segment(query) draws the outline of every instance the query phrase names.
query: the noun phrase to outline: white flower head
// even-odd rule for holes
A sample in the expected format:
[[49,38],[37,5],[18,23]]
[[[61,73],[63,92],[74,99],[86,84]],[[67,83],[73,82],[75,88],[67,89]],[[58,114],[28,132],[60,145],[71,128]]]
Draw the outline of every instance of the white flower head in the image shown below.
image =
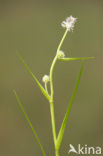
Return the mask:
[[46,83],[50,81],[50,79],[48,75],[44,75],[42,79],[43,82]]
[[62,58],[66,57],[65,56],[64,52],[60,50],[59,52],[58,50],[57,56],[59,59]]
[[76,24],[77,18],[75,18],[71,16],[69,17],[67,17],[66,20],[61,23],[61,25],[63,28],[67,28],[69,32],[70,31],[72,30],[73,31],[74,26],[75,22]]

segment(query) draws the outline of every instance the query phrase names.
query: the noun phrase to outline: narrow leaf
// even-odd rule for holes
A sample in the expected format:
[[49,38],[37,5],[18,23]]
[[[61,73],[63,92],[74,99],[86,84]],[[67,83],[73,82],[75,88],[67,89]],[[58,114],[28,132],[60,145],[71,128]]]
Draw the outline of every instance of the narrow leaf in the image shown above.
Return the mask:
[[56,149],[59,149],[62,141],[65,129],[67,122],[68,117],[72,106],[73,101],[74,101],[77,90],[79,85],[80,79],[82,74],[84,61],[82,61],[80,70],[76,84],[74,90],[70,101],[68,107],[63,121],[58,135],[56,143]]
[[58,60],[67,61],[80,60],[86,60],[91,59],[95,59],[95,57],[86,57],[84,58],[61,58]]
[[40,142],[40,140],[35,130],[34,129],[32,124],[27,114],[24,109],[22,104],[21,103],[17,94],[16,91],[13,91],[15,95],[17,101],[22,111],[23,112],[26,119],[30,127],[31,128],[34,135],[37,141],[40,146],[43,156],[45,156],[45,153],[43,147]]
[[27,65],[22,57],[17,53],[18,56],[20,60],[24,65],[26,69],[32,77],[36,82],[39,87],[41,91],[48,100],[50,100],[50,96],[49,95],[45,90],[42,85],[41,85],[37,79],[31,71]]

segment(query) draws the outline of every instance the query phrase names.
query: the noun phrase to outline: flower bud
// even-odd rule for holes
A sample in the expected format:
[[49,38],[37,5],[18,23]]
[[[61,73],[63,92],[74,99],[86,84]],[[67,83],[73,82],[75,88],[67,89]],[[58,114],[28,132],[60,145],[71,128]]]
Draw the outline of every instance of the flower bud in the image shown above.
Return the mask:
[[43,82],[46,83],[50,81],[50,79],[48,75],[44,75],[42,79]]
[[65,56],[65,55],[63,51],[58,51],[57,56],[59,59],[62,58],[66,57]]

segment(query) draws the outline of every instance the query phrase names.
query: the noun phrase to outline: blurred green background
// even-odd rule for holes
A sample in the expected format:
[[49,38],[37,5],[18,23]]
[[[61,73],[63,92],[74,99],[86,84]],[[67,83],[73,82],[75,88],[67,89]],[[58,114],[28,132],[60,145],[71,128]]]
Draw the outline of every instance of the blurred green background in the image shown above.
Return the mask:
[[[62,49],[68,57],[82,57],[95,56],[96,60],[85,61],[85,65],[84,70],[77,95],[70,114],[67,127],[64,136],[60,153],[61,156],[67,156],[70,142],[76,147],[79,143],[82,145],[86,144],[89,146],[103,146],[103,48],[102,44],[103,36],[103,0],[55,0],[49,1],[51,0],[18,1],[20,0],[8,1],[0,1],[0,76],[0,156],[29,156],[27,155],[42,156],[41,151],[39,146],[21,111],[13,94],[13,89],[16,90],[22,102],[24,107],[30,118],[38,134],[48,156],[54,156],[54,150],[51,126],[49,106],[47,101],[40,91],[38,87],[19,60],[16,55],[17,50],[25,60],[34,74],[35,74],[41,83],[42,76],[49,73],[49,69],[53,58],[55,55],[58,44],[65,30],[61,26],[61,22],[67,17],[71,15],[78,18],[78,22],[76,24],[73,32],[69,33],[63,45]],[[58,62],[55,67],[54,76],[55,102],[56,127],[58,132],[67,107],[74,88],[80,67],[80,61],[75,61],[73,62]]]

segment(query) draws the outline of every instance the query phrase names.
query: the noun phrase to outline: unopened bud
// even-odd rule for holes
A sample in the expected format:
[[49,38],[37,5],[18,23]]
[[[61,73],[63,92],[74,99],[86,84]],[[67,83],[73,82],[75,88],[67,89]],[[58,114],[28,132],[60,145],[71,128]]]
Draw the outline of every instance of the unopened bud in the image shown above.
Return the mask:
[[43,82],[46,83],[50,81],[50,79],[48,75],[44,75],[42,79]]
[[59,58],[64,58],[65,56],[64,52],[62,51],[58,51],[57,56]]

